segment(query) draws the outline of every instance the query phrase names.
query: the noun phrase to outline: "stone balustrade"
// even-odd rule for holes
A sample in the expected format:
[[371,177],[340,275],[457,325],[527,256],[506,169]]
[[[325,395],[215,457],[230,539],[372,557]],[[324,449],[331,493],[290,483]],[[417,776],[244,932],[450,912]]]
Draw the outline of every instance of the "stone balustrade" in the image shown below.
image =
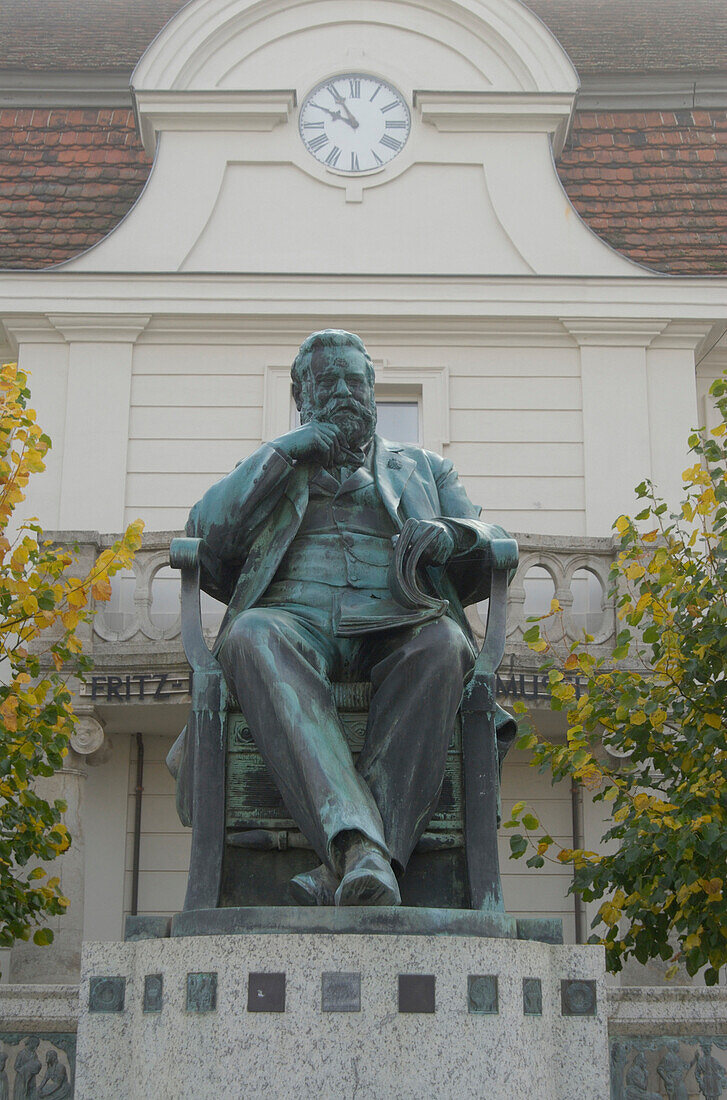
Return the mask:
[[[562,624],[567,644],[587,632],[593,636],[596,648],[613,646],[616,630],[614,602],[608,598],[608,575],[615,553],[612,539],[570,536],[516,535],[520,546],[520,565],[510,588],[507,655],[514,655],[518,663],[538,664],[522,640],[530,616],[546,613],[555,597],[564,609]],[[179,574],[169,567],[168,550],[170,541],[179,532],[155,532],[147,534],[131,570],[117,576],[113,583],[113,597],[109,603],[100,605],[93,626],[92,648],[97,664],[115,663],[121,654],[129,661],[163,665],[181,656]],[[114,536],[81,535],[57,532],[59,542],[78,541],[84,557],[94,550],[100,550],[112,543]],[[204,596],[202,610],[204,627],[210,641],[214,638],[225,610],[222,604]],[[486,617],[486,603],[478,607],[479,616],[471,616],[476,633],[483,634],[482,618]]]

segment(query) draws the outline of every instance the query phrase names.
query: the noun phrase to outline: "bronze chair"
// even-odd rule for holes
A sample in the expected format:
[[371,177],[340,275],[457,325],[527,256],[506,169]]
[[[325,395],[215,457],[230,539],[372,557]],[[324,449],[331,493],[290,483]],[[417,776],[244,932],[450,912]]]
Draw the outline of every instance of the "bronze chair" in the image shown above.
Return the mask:
[[[232,701],[220,666],[203,637],[200,603],[201,563],[214,573],[216,568],[202,539],[178,538],[171,542],[170,562],[182,575],[182,640],[192,672],[192,701],[183,758],[176,762],[179,817],[192,828],[192,848],[184,911],[233,906],[293,905],[287,888],[290,878],[320,862],[288,813],[256,748],[244,718],[244,699]],[[439,805],[400,882],[403,905],[466,909],[504,914],[498,857],[499,783],[503,759],[515,735],[515,721],[495,732],[495,674],[504,654],[508,576],[517,564],[518,549],[515,540],[505,539],[492,541],[489,609],[484,643],[464,692],[450,747]],[[333,684],[339,714],[355,756],[365,730],[371,687],[365,683]]]

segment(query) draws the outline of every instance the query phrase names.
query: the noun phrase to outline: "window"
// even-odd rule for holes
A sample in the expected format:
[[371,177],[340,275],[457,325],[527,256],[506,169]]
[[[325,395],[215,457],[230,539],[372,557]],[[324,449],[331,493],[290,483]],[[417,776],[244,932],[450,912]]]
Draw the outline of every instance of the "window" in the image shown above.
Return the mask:
[[387,439],[394,441],[406,443],[420,443],[420,410],[418,402],[409,400],[387,400],[377,402],[377,433]]

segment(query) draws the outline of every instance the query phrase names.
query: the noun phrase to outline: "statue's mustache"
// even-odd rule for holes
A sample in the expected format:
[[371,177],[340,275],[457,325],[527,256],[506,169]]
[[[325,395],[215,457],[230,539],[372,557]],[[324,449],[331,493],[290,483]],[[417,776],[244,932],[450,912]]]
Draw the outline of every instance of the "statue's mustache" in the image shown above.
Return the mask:
[[369,405],[364,404],[358,401],[354,398],[332,398],[327,402],[323,408],[317,411],[317,418],[324,419],[331,419],[337,414],[348,412],[365,421],[371,420],[375,415],[374,409]]

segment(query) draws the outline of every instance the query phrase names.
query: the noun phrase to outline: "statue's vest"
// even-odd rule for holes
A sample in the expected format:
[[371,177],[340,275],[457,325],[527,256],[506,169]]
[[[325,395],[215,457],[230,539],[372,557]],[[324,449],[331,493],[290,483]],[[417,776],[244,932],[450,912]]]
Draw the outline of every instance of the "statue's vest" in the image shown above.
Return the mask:
[[341,482],[323,469],[311,480],[309,502],[298,532],[281,562],[274,578],[265,595],[265,602],[286,602],[295,594],[298,602],[308,586],[314,589],[318,602],[325,594],[324,586],[331,589],[330,598],[335,599],[336,589],[351,588],[367,593],[388,595],[388,570],[393,551],[392,539],[397,531],[380,497],[371,473],[363,466]]

